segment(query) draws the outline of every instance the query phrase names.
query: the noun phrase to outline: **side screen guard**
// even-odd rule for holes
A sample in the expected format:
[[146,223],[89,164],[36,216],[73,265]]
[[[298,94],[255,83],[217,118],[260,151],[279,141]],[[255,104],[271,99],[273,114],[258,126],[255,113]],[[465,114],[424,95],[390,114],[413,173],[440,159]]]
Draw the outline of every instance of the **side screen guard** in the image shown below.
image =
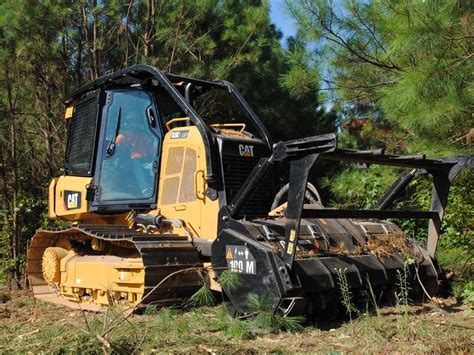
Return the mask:
[[[409,219],[414,218],[429,219],[429,224],[427,250],[431,257],[435,256],[442,221],[447,203],[450,187],[453,181],[463,168],[474,168],[474,155],[448,157],[432,159],[427,159],[424,154],[404,156],[384,154],[384,150],[368,151],[336,150],[333,154],[329,154],[323,158],[331,160],[349,161],[368,164],[376,164],[412,168],[410,172],[405,172],[401,174],[379,201],[375,210],[359,211],[353,214],[360,216],[351,218],[405,218]],[[429,211],[392,211],[387,209],[415,176],[417,172],[431,174],[433,178],[431,206]],[[335,210],[341,212],[338,218],[350,218],[350,211],[342,210]]]

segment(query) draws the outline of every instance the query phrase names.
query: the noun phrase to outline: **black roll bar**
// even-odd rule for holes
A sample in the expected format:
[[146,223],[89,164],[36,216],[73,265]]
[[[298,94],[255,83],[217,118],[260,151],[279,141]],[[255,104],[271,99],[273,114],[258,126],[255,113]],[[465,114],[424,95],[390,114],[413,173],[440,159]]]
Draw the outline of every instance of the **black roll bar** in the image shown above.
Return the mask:
[[207,174],[206,179],[209,187],[206,193],[212,200],[217,198],[217,190],[220,184],[218,145],[208,126],[191,105],[181,94],[172,83],[183,81],[197,85],[218,87],[228,90],[237,100],[250,120],[254,123],[257,130],[270,149],[272,142],[268,131],[245,100],[231,83],[224,81],[213,81],[190,78],[164,72],[153,66],[144,64],[138,64],[103,76],[84,85],[66,97],[64,101],[66,105],[88,92],[98,89],[104,88],[108,85],[120,84],[119,80],[131,79],[137,81],[153,78],[158,80],[163,88],[167,91],[191,121],[198,129],[203,139],[206,148],[205,150]]

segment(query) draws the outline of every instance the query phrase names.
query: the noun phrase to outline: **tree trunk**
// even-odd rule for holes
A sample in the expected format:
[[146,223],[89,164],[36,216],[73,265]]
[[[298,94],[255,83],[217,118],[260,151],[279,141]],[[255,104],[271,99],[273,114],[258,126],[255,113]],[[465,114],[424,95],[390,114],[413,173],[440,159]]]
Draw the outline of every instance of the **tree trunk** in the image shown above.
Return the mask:
[[97,16],[94,10],[97,5],[97,0],[94,0],[93,3],[91,11],[92,12],[93,26],[93,33],[92,54],[92,59],[93,75],[94,75],[93,79],[97,79],[99,77],[100,69],[100,63],[98,47],[97,30]]
[[2,182],[2,202],[1,206],[2,210],[6,210],[8,207],[8,202],[9,198],[8,191],[7,177],[6,170],[6,162],[4,154],[4,148],[3,144],[0,144],[0,178]]
[[82,20],[81,24],[78,29],[77,51],[77,57],[74,70],[75,74],[76,84],[78,88],[82,83],[82,75],[83,77],[82,69],[82,56],[83,52],[84,34],[84,28],[85,24]]
[[147,14],[145,26],[144,41],[144,57],[154,56],[154,43],[155,19],[155,0],[148,0],[146,4],[147,10]]
[[52,85],[50,82],[50,75],[48,74],[45,76],[46,80],[45,84],[47,87],[47,91],[45,99],[46,112],[45,113],[46,123],[45,121],[46,131],[45,140],[46,156],[48,167],[48,181],[53,177],[54,171],[56,164],[54,157],[53,148],[53,129],[51,121],[52,111],[52,107],[51,102],[53,93],[52,92]]
[[8,63],[7,61],[5,64],[5,74],[8,103],[8,112],[10,117],[11,151],[11,163],[13,180],[12,181],[12,233],[9,242],[9,256],[14,262],[14,266],[11,273],[11,277],[12,281],[10,287],[14,289],[18,289],[21,288],[21,274],[19,261],[20,250],[19,252],[20,240],[20,235],[18,215],[18,174],[17,151],[17,132],[16,111],[14,105],[13,95]]

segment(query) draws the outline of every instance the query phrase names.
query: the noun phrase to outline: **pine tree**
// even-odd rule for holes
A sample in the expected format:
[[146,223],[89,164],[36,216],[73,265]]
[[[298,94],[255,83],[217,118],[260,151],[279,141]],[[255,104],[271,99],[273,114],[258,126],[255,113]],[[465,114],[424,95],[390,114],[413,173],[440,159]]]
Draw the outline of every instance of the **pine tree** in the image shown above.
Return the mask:
[[138,63],[152,64],[164,70],[205,79],[226,79],[234,82],[272,131],[276,140],[331,130],[331,117],[326,117],[318,110],[317,81],[310,79],[306,90],[295,92],[282,78],[295,67],[296,57],[283,49],[280,43],[281,35],[270,22],[268,2],[251,0],[203,0],[198,2],[189,0],[87,0],[75,1],[67,0],[49,1],[3,0],[0,5],[0,115],[0,270],[6,270],[11,285],[20,286],[25,281],[22,272],[27,244],[37,226],[47,224],[46,215],[47,188],[50,178],[58,175],[63,162],[65,142],[65,128],[63,98],[79,86],[104,74]]
[[[466,137],[474,125],[474,34],[472,22],[473,4],[467,1],[436,0],[432,1],[402,0],[295,0],[287,2],[289,10],[297,20],[300,34],[310,45],[305,47],[318,65],[325,88],[332,92],[340,130],[339,145],[350,148],[369,149],[382,146],[390,152],[400,153],[423,152],[435,157],[472,152],[474,148],[467,145]],[[359,208],[374,208],[378,199],[386,190],[398,173],[392,169],[373,166],[364,171],[345,167],[325,182],[337,204]],[[452,245],[466,245],[473,234],[469,224],[472,207],[471,196],[460,192],[471,186],[472,172],[465,172],[458,179],[449,198],[454,207],[449,207],[441,241],[448,241]],[[427,209],[429,205],[427,179],[420,179],[409,185],[409,196],[396,203],[403,208]],[[426,234],[426,226],[410,221],[402,223],[407,234],[423,238]]]
[[444,154],[465,149],[464,138],[474,124],[474,96],[473,83],[474,71],[472,11],[473,7],[471,2],[442,0],[432,1],[392,1],[386,0],[368,1],[350,0],[339,2],[320,0],[296,1],[289,3],[290,9],[309,40],[313,41],[320,61],[325,67],[327,85],[336,91],[339,101],[351,105],[372,105],[381,111],[382,117],[404,129],[409,150],[418,150],[423,148],[433,154]]

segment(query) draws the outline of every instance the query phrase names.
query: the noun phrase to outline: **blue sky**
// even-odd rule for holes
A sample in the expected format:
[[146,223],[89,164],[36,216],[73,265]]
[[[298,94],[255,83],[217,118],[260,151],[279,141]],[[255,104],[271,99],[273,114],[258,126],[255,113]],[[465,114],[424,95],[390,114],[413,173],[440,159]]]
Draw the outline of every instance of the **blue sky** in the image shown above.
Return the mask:
[[[281,41],[282,45],[286,47],[286,38],[292,36],[296,34],[296,21],[292,19],[286,7],[285,0],[270,0],[270,12],[271,20],[282,33],[283,33],[283,37]],[[326,103],[326,109],[330,109],[333,105],[332,99],[330,97]],[[324,77],[330,77],[329,73],[322,68]],[[321,86],[323,88],[327,87],[326,83],[322,81]]]
[[295,22],[291,17],[286,9],[285,0],[270,0],[270,12],[271,20],[283,34],[282,44],[286,44],[286,38],[296,34],[296,26]]

